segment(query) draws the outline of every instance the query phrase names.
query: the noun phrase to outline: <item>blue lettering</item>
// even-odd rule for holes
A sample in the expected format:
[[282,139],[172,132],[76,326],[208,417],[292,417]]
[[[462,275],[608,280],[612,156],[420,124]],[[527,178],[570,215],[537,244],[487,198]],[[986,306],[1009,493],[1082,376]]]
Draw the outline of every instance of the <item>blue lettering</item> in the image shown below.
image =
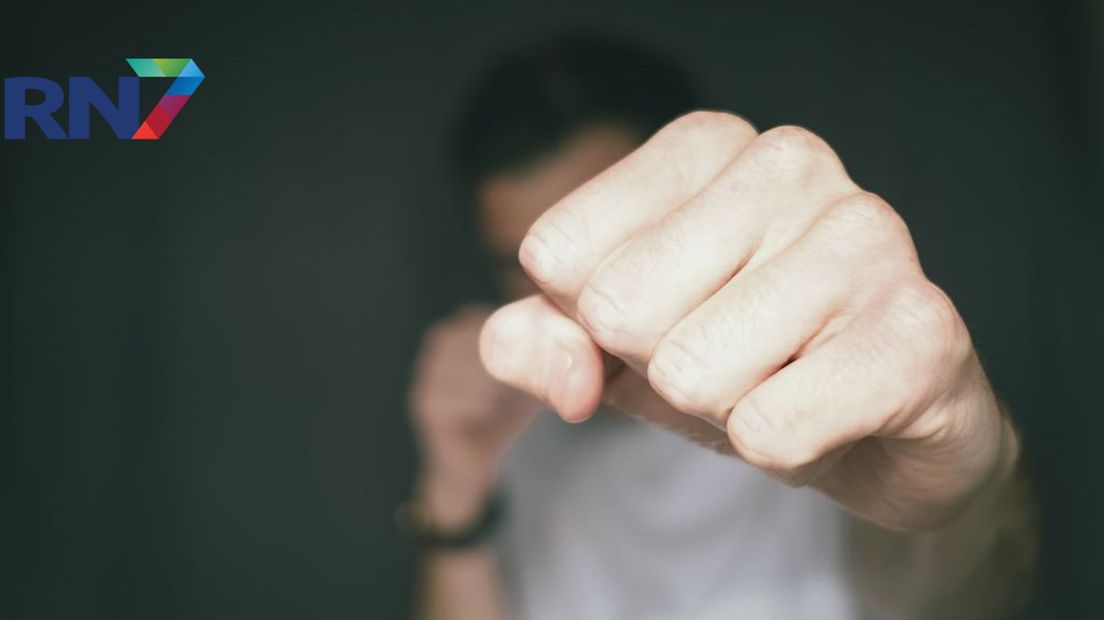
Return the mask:
[[118,106],[114,104],[105,92],[89,77],[69,77],[69,139],[89,139],[90,108],[95,108],[108,124],[119,139],[129,140],[138,128],[139,122],[139,86],[137,77],[118,77]]
[[[24,139],[26,132],[26,120],[33,120],[49,139],[65,139],[65,133],[52,115],[60,108],[64,101],[64,93],[62,87],[53,81],[44,78],[30,77],[19,77],[4,79],[4,130],[6,139]],[[28,90],[35,90],[44,94],[44,102],[37,104],[27,104],[27,95]]]

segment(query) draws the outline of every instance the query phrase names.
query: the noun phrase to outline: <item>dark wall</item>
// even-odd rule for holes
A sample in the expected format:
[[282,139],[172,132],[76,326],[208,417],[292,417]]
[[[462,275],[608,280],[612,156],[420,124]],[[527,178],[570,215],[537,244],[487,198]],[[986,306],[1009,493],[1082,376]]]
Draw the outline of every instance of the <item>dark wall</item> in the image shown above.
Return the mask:
[[118,142],[101,122],[89,142],[4,142],[0,174],[6,387],[0,411],[3,469],[0,618],[401,617],[407,613],[412,555],[391,530],[391,512],[406,492],[415,462],[402,401],[420,328],[463,299],[485,294],[487,287],[455,209],[442,154],[444,132],[466,85],[496,50],[566,25],[587,25],[639,37],[684,59],[720,107],[738,110],[761,126],[803,123],[835,145],[858,182],[888,198],[908,219],[928,271],[957,300],[997,388],[1019,417],[1041,479],[1046,529],[1037,617],[1104,617],[1101,599],[1101,379],[1101,105],[1093,79],[1102,31],[1092,31],[1091,1],[931,2],[681,2],[668,5],[591,0],[527,6],[506,2],[381,6],[371,3],[0,3],[0,75],[95,76],[104,84],[127,72],[126,56],[193,56],[208,77],[159,143]]

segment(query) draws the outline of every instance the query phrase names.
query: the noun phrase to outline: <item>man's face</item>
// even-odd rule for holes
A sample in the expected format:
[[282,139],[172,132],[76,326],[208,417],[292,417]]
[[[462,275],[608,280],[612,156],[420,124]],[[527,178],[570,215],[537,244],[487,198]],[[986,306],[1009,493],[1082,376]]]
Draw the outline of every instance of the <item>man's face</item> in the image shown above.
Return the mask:
[[539,292],[518,264],[517,255],[519,246],[528,229],[544,211],[568,193],[629,153],[639,145],[639,138],[633,131],[611,125],[597,125],[577,132],[556,151],[521,171],[493,175],[480,182],[477,188],[478,219],[482,236],[494,261],[496,273],[503,292],[508,299],[516,299]]

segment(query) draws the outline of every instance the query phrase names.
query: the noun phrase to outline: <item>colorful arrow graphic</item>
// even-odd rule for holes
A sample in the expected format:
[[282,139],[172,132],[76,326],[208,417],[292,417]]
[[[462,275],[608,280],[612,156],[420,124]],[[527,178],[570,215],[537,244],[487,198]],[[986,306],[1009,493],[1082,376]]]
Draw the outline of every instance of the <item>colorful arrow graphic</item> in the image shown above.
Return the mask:
[[158,140],[205,77],[191,58],[129,58],[126,60],[139,78],[175,78],[168,90],[131,138],[133,140]]

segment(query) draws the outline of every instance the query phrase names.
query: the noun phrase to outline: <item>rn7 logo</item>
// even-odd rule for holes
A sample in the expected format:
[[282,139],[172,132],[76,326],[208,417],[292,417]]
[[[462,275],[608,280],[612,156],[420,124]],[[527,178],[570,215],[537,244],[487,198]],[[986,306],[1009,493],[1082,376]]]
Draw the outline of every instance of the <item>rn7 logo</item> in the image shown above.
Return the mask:
[[[32,120],[49,140],[89,139],[90,110],[94,108],[121,140],[158,140],[198,87],[205,77],[193,60],[188,58],[128,58],[127,60],[137,77],[124,76],[118,78],[118,101],[117,105],[90,77],[79,76],[69,77],[68,136],[54,116],[65,102],[65,93],[61,85],[51,80],[38,77],[16,77],[4,79],[4,138],[10,140],[25,140],[28,122]],[[169,88],[149,115],[142,121],[139,116],[139,83],[140,78],[175,78]],[[41,92],[37,103],[29,103],[29,91]]]

